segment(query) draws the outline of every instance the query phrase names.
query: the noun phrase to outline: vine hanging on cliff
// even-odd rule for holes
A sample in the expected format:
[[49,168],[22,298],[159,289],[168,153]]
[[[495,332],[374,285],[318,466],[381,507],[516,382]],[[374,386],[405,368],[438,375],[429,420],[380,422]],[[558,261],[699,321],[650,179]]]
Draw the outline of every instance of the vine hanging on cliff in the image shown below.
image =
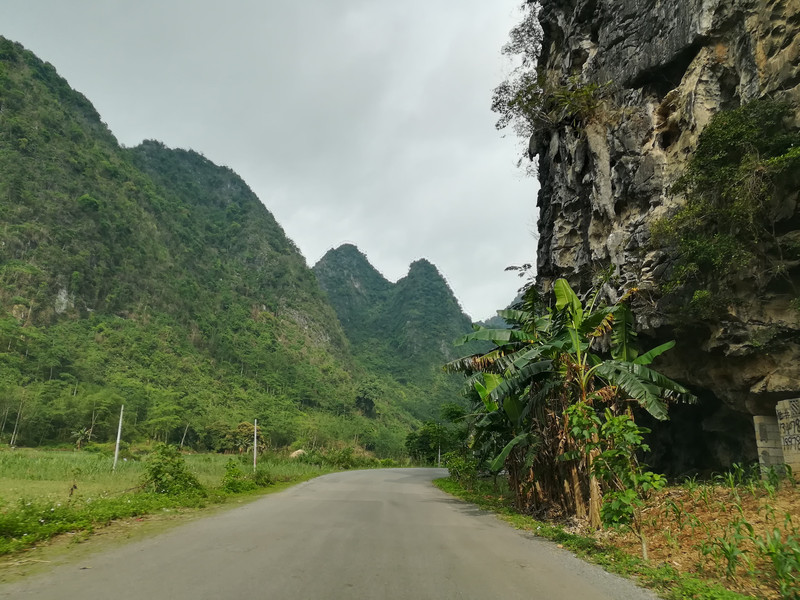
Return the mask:
[[781,276],[792,286],[800,263],[800,245],[794,236],[786,234],[797,226],[798,217],[793,199],[800,188],[800,132],[790,130],[783,124],[791,112],[788,105],[765,99],[753,101],[734,110],[717,113],[702,133],[686,173],[673,188],[674,193],[686,195],[686,203],[677,213],[654,223],[651,230],[655,247],[670,248],[674,255],[673,267],[662,287],[665,292],[691,294],[690,306],[695,317],[711,318],[731,302],[729,291],[737,281],[754,276],[764,284]]
[[610,83],[585,82],[578,72],[565,79],[543,73],[538,64],[543,34],[538,18],[540,7],[537,1],[528,1],[523,6],[523,19],[510,33],[510,40],[502,49],[502,53],[517,61],[517,65],[506,80],[499,84],[493,92],[491,109],[499,115],[496,127],[502,130],[510,125],[516,134],[526,140],[536,131],[548,130],[565,123],[574,128],[580,129],[601,114],[610,88]]

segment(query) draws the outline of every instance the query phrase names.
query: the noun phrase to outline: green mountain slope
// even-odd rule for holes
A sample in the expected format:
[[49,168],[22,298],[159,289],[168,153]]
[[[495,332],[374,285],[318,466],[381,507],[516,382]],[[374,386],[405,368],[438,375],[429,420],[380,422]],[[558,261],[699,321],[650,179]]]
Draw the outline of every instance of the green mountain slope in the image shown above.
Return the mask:
[[[230,170],[213,164],[195,152],[169,149],[156,141],[123,150],[87,100],[69,87],[54,69],[17,44],[0,39],[0,440],[25,444],[68,442],[84,428],[99,442],[113,435],[120,404],[126,404],[126,439],[159,439],[219,450],[236,450],[244,444],[238,424],[257,418],[273,446],[310,441],[319,445],[348,439],[387,455],[401,451],[404,434],[416,421],[407,408],[389,401],[400,392],[376,393],[386,388],[352,359],[349,344],[332,309],[300,253],[245,183]],[[371,405],[365,401],[364,384],[369,388]]]
[[337,313],[359,362],[372,372],[385,374],[401,386],[407,396],[418,400],[407,409],[421,419],[437,419],[442,403],[459,401],[463,381],[459,376],[444,375],[441,366],[461,354],[469,354],[469,349],[454,347],[452,342],[471,330],[471,322],[463,312],[448,285],[434,265],[423,259],[412,264],[407,275],[393,284],[385,279],[355,246],[346,244],[327,252],[313,268],[321,286],[326,292]]
[[313,270],[322,287],[326,290],[329,300],[346,332],[349,339],[359,343],[366,341],[373,328],[372,323],[381,319],[380,311],[387,301],[394,285],[383,277],[369,262],[365,255],[352,244],[344,244],[338,248],[330,250],[318,261]]

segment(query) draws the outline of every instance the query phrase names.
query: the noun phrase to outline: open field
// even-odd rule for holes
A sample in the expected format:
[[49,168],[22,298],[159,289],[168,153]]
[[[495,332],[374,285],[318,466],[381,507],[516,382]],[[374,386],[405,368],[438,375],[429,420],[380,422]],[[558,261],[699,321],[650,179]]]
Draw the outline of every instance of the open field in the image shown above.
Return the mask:
[[0,555],[25,550],[61,534],[90,533],[115,521],[167,511],[202,508],[227,502],[229,498],[260,493],[336,470],[337,465],[324,462],[332,456],[314,455],[311,460],[290,460],[274,453],[259,457],[258,477],[252,476],[252,458],[214,454],[196,454],[176,455],[178,460],[199,483],[157,493],[152,484],[148,486],[143,485],[150,463],[134,455],[119,462],[116,473],[111,471],[113,459],[107,452],[85,452],[32,449],[0,450]]
[[[20,500],[33,501],[64,501],[74,497],[82,498],[119,494],[138,488],[145,473],[143,457],[118,461],[116,473],[111,471],[113,457],[104,452],[64,451],[19,448],[15,450],[0,450],[0,507]],[[260,470],[266,470],[274,481],[286,481],[320,474],[332,470],[318,465],[289,460],[274,455],[260,458],[258,466]],[[225,466],[233,455],[211,454],[183,454],[189,470],[195,475],[203,486],[210,488],[219,486],[225,472]],[[250,457],[239,466],[243,470],[250,468]]]

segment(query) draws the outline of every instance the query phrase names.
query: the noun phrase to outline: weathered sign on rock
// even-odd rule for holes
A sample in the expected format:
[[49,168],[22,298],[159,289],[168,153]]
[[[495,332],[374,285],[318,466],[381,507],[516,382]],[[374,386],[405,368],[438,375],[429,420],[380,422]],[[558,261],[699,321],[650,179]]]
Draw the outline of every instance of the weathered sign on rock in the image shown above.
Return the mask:
[[776,417],[770,416],[756,416],[753,418],[754,422],[758,452],[758,457],[762,475],[765,476],[771,468],[778,469],[782,469],[782,465],[785,463],[783,455],[780,429]]
[[789,465],[794,473],[800,473],[800,399],[791,399],[777,402],[776,412],[784,462]]

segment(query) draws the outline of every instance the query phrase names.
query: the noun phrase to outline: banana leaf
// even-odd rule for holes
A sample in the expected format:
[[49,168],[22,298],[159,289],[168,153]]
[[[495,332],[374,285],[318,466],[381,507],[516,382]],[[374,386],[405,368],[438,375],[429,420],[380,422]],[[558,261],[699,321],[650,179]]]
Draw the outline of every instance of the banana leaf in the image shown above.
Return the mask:
[[657,420],[667,420],[668,416],[666,403],[661,398],[662,390],[655,384],[636,375],[623,367],[622,363],[614,361],[606,361],[597,367],[596,373],[621,389],[634,399]]
[[676,342],[674,341],[667,342],[652,349],[646,353],[639,356],[633,361],[635,364],[644,365],[648,365],[652,363],[655,358],[674,347]]
[[503,449],[497,457],[492,462],[490,466],[490,471],[497,472],[501,470],[506,459],[515,446],[527,440],[529,434],[525,433],[526,434],[521,434],[512,439]]
[[638,350],[634,343],[634,339],[637,333],[633,330],[634,324],[633,313],[626,305],[620,304],[615,307],[613,312],[614,318],[612,326],[611,344],[611,352],[612,356],[615,360],[626,361],[630,362],[636,359],[638,355]]
[[488,329],[482,328],[465,335],[461,339],[456,340],[455,345],[462,345],[471,341],[489,341],[493,342],[497,345],[501,345],[512,342],[528,342],[532,341],[531,337],[526,333],[522,331],[513,329]]
[[530,363],[518,371],[511,377],[507,378],[491,392],[490,398],[499,403],[503,401],[508,395],[518,394],[531,384],[533,380],[542,375],[552,371],[552,360],[545,360],[534,363]]
[[580,327],[583,317],[583,311],[581,301],[570,286],[567,280],[562,278],[557,280],[554,285],[554,292],[556,299],[556,308],[560,311],[567,307],[573,318],[573,324],[576,328]]

